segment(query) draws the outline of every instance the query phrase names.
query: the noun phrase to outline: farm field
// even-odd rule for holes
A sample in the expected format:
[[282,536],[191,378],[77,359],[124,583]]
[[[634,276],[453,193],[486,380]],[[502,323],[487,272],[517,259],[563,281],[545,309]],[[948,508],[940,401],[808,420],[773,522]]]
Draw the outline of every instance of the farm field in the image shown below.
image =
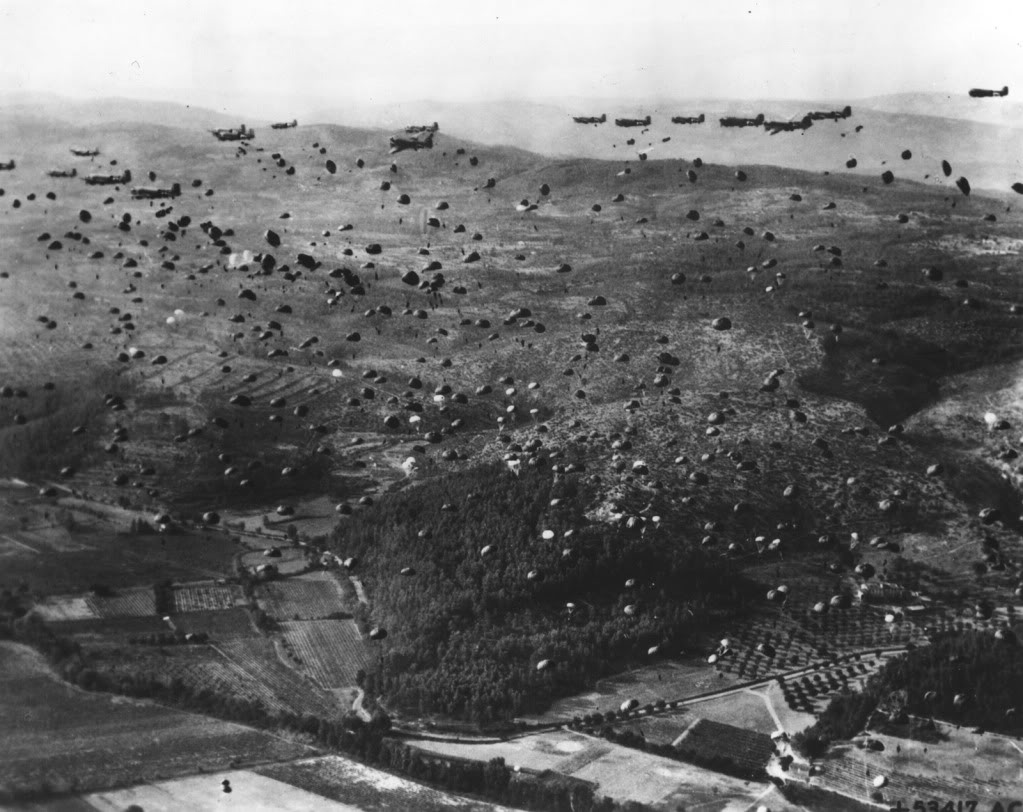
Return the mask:
[[353,620],[314,620],[309,621],[285,621],[281,623],[284,639],[321,687],[328,689],[348,687],[356,684],[356,673],[371,662],[371,644],[363,640]]
[[278,620],[313,620],[328,617],[344,611],[351,611],[352,601],[345,598],[335,576],[327,572],[317,571],[260,585],[257,596],[260,606],[272,617]]
[[[363,812],[361,807],[339,802],[252,771],[244,770],[233,770],[224,772],[215,772],[88,795],[83,798],[90,808],[102,812],[122,812],[134,803],[147,812],[175,812],[188,809],[197,812],[218,812],[229,809],[247,812],[306,812],[313,809],[328,812]],[[223,792],[223,780],[230,783],[231,793]]]
[[230,609],[244,601],[241,589],[235,585],[219,585],[212,583],[186,584],[175,586],[174,593],[175,611],[180,613]]
[[676,742],[676,747],[711,758],[721,758],[730,759],[744,768],[753,771],[764,770],[775,749],[769,735],[706,719],[697,719]]
[[344,710],[330,693],[320,688],[314,682],[280,660],[272,643],[261,636],[223,641],[215,646],[232,664],[240,668],[293,711],[303,713],[321,714],[328,718],[334,718],[342,715]]
[[19,644],[0,643],[0,713],[5,733],[0,739],[0,788],[7,794],[20,790],[36,790],[45,783],[58,790],[90,791],[147,780],[158,780],[203,769],[225,768],[233,764],[295,758],[309,752],[308,748],[249,728],[163,707],[155,704],[102,694],[88,693],[60,682],[38,653]]
[[108,597],[101,597],[91,596],[86,599],[100,617],[107,618],[130,616],[150,616],[156,614],[154,593],[151,587],[119,590],[115,595]]
[[769,734],[777,730],[777,724],[765,704],[762,692],[764,688],[757,688],[693,703],[685,706],[688,714],[708,720]]
[[465,798],[447,793],[335,756],[309,758],[258,768],[257,773],[314,793],[324,798],[350,805],[361,812],[471,812],[505,812],[506,807]]
[[254,626],[248,610],[244,608],[231,608],[218,610],[177,612],[172,616],[172,626],[185,632],[204,632],[214,641],[226,641],[238,638],[260,638],[260,633]]

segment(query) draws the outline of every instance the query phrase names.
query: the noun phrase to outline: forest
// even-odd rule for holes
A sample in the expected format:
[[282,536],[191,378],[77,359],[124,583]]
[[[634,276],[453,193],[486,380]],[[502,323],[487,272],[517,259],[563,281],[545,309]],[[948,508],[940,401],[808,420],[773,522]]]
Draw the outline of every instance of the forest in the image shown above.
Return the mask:
[[684,648],[714,617],[741,611],[753,594],[726,558],[676,534],[587,521],[583,511],[594,499],[593,484],[576,476],[525,467],[517,477],[499,463],[415,484],[344,521],[335,534],[334,553],[351,561],[355,573],[364,581],[373,606],[360,622],[387,631],[366,680],[367,693],[382,695],[390,706],[416,713],[440,713],[486,725],[542,708],[553,699],[580,691],[607,674]]

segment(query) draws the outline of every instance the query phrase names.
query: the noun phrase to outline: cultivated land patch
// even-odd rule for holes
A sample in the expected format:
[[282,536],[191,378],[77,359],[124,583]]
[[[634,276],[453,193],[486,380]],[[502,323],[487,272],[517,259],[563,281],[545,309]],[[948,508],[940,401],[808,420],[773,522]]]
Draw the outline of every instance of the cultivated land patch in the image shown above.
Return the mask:
[[247,609],[241,608],[232,608],[222,610],[179,612],[172,615],[171,622],[175,628],[185,632],[206,633],[212,641],[226,641],[241,638],[259,638],[260,634],[253,624]]
[[278,581],[272,581],[261,585],[257,593],[257,598],[260,605],[272,618],[279,620],[313,620],[333,616],[350,609],[352,603],[346,600],[337,581],[330,573],[315,572]]
[[[308,812],[313,809],[328,812],[368,812],[360,806],[336,801],[301,788],[252,771],[235,770],[224,772],[216,772],[89,795],[83,798],[89,807],[100,812],[122,812],[133,804],[148,812],[178,812],[182,810],[218,812],[225,809],[243,810],[247,812]],[[230,792],[225,792],[225,781],[229,782]]]
[[369,664],[371,654],[369,645],[363,640],[354,621],[350,620],[315,620],[311,621],[285,621],[280,624],[286,642],[300,662],[323,688],[330,689],[349,687],[357,684],[356,675]]
[[79,596],[48,596],[33,607],[33,612],[45,621],[60,621],[94,619],[100,617],[87,598]]
[[335,801],[350,805],[361,812],[505,812],[505,807],[464,798],[437,790],[336,756],[328,756],[318,758],[297,760],[289,763],[270,765],[257,769],[258,773]]
[[706,757],[727,759],[749,770],[760,770],[765,768],[774,751],[774,746],[769,735],[706,719],[699,719],[685,731],[676,743],[677,747]]
[[108,597],[91,596],[86,599],[98,615],[103,618],[152,616],[156,613],[154,593],[152,587],[142,587],[134,589],[119,589],[115,595]]
[[191,612],[230,609],[245,601],[241,588],[236,585],[221,585],[210,583],[203,584],[191,584],[176,586],[174,590],[174,603],[176,612]]
[[218,643],[214,647],[234,664],[267,689],[281,702],[295,712],[318,714],[331,718],[339,716],[343,710],[337,703],[332,695],[315,684],[312,680],[281,661],[272,643],[263,637],[229,639]]
[[309,748],[245,727],[163,707],[153,703],[85,692],[58,680],[38,652],[18,644],[4,642],[0,644],[0,715],[5,733],[0,738],[0,785],[5,791],[36,790],[45,784],[60,791],[100,789],[243,763],[295,758],[309,752]]

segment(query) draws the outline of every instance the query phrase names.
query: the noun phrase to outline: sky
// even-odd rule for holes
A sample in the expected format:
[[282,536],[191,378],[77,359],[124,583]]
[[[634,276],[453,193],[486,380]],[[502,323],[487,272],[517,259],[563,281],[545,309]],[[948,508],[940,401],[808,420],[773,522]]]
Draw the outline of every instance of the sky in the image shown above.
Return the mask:
[[962,91],[974,86],[1023,88],[1023,3],[1013,0],[687,0],[500,0],[378,0],[374,2],[229,0],[0,0],[0,92],[45,91],[80,98],[115,96],[176,101],[221,109],[250,110],[264,99],[268,109],[320,108],[334,104],[382,105],[414,100],[453,101],[566,98],[693,98],[847,100],[908,91]]

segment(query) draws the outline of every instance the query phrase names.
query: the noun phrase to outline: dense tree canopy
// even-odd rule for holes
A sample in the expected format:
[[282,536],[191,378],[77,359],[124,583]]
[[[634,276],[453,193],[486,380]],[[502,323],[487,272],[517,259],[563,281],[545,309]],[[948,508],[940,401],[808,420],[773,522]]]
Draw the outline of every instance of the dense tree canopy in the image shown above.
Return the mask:
[[582,513],[591,496],[579,478],[529,468],[515,476],[498,464],[422,482],[386,499],[342,524],[336,535],[336,553],[356,559],[355,568],[365,580],[373,608],[366,622],[389,630],[366,686],[417,712],[436,711],[485,723],[541,707],[555,697],[578,691],[602,675],[647,656],[651,646],[671,654],[715,611],[733,611],[743,604],[744,587],[726,561],[675,535],[589,522]]

